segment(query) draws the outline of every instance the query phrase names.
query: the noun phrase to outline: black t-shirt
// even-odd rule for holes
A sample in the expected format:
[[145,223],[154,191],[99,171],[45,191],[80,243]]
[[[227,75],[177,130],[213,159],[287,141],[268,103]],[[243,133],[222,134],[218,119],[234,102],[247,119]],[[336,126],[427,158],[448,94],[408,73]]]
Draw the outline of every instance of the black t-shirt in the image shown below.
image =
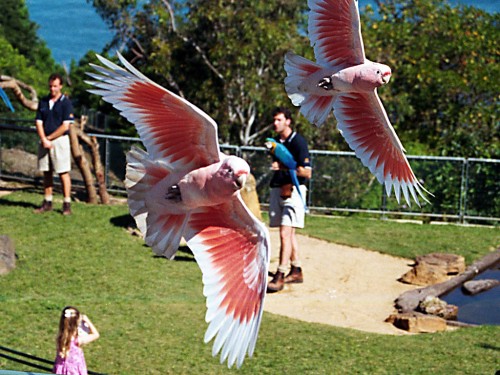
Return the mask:
[[[293,131],[288,138],[283,142],[281,141],[279,136],[274,138],[276,141],[281,143],[289,150],[297,164],[298,167],[310,167],[310,157],[307,142],[303,136]],[[270,187],[280,187],[286,184],[292,183],[289,172],[285,170],[278,170],[280,171],[275,171],[270,183]],[[300,184],[305,184],[306,178],[297,176]]]
[[63,94],[54,104],[51,110],[49,105],[50,97],[49,95],[41,99],[39,103],[36,115],[36,120],[40,120],[43,121],[44,132],[47,136],[54,132],[64,121],[69,121],[73,122],[74,118],[72,102]]

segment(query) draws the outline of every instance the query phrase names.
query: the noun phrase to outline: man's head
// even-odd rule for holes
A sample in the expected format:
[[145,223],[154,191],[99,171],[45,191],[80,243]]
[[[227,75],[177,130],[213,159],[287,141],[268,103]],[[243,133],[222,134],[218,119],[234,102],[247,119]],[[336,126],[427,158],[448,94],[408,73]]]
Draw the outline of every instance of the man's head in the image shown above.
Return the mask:
[[289,109],[285,107],[276,107],[273,112],[273,123],[274,131],[278,133],[281,136],[286,138],[291,132],[291,128],[292,122],[291,113]]
[[57,98],[61,95],[61,91],[63,86],[62,82],[63,82],[61,75],[57,73],[52,73],[54,74],[51,74],[48,81],[49,85],[50,96],[53,98]]

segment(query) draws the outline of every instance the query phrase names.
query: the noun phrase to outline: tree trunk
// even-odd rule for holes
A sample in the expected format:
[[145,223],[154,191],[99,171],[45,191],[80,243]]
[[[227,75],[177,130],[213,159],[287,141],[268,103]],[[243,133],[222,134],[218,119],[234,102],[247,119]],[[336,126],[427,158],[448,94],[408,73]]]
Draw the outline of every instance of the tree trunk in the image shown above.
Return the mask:
[[71,125],[69,135],[70,133],[70,137],[71,149],[72,155],[79,169],[85,184],[88,197],[88,203],[97,204],[97,197],[94,184],[94,179],[89,166],[85,157],[84,156],[83,149],[78,140],[79,136],[79,129],[75,125]]
[[[87,116],[82,116],[80,120],[80,127],[73,127],[76,133],[79,140],[84,143],[90,148],[94,170],[97,179],[100,199],[102,204],[109,204],[110,201],[105,182],[105,175],[103,167],[101,161],[99,151],[99,144],[97,141],[96,137],[89,137],[83,130],[87,120]],[[95,193],[94,180],[92,176],[92,181],[93,194],[95,198],[95,203],[97,203],[97,198],[95,197]],[[82,172],[82,176],[85,178]],[[87,186],[87,180],[86,183]]]
[[481,259],[477,261],[470,266],[461,274],[447,281],[423,288],[408,291],[400,295],[395,301],[397,309],[401,312],[410,312],[416,309],[421,301],[422,301],[428,296],[433,296],[438,297],[448,292],[467,281],[472,279],[477,275],[499,262],[500,262],[500,247],[496,250],[486,255]]

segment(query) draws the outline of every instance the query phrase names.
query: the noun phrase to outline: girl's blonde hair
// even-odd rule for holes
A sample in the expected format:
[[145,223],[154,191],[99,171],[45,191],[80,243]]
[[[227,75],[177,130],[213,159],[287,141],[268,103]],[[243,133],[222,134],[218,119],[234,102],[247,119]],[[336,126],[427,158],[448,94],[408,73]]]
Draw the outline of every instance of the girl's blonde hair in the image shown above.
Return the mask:
[[76,308],[71,306],[66,306],[62,311],[59,324],[59,331],[57,337],[57,349],[59,354],[61,358],[65,358],[70,348],[71,340],[72,338],[77,336],[78,328],[80,321],[80,312]]

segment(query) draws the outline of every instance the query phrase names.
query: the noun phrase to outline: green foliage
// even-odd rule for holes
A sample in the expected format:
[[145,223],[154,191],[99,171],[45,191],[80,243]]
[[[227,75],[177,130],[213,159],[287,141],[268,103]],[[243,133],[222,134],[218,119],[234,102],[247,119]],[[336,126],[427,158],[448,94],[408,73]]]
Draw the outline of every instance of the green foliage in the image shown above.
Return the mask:
[[38,25],[30,20],[27,6],[25,0],[2,0],[2,10],[0,13],[0,36],[2,36],[17,50],[19,54],[24,56],[38,69],[42,71],[51,71],[55,68],[55,63],[45,42],[37,36]]
[[[203,336],[207,326],[204,320],[205,302],[202,292],[201,274],[191,254],[181,251],[173,262],[155,256],[140,238],[131,236],[124,228],[131,222],[126,205],[101,206],[73,202],[74,216],[64,217],[58,211],[43,215],[32,215],[33,208],[40,203],[42,195],[19,192],[0,198],[0,233],[8,235],[14,241],[18,257],[16,270],[0,277],[1,331],[0,345],[51,360],[55,357],[55,339],[60,312],[68,303],[77,306],[92,319],[102,336],[84,348],[88,369],[109,374],[258,374],[293,373],[310,374],[493,374],[500,366],[498,355],[498,327],[487,326],[434,334],[391,336],[304,322],[265,313],[253,359],[246,359],[241,369],[229,369],[211,356],[211,344],[203,344]],[[335,241],[407,257],[434,251],[451,251],[466,255],[468,261],[477,259],[493,245],[499,245],[498,229],[484,228],[404,224],[352,218],[339,219],[308,217],[306,233],[322,232],[319,236]],[[0,369],[30,371],[28,367],[0,357]]]
[[475,8],[463,6],[451,7],[448,3],[435,0],[382,0],[379,15],[368,12],[362,14],[363,31],[367,58],[386,63],[393,69],[393,80],[380,93],[389,115],[400,137],[411,153],[414,142],[426,145],[426,152],[439,155],[498,158],[500,154],[498,119],[499,104],[498,83],[500,79],[500,66],[498,62],[498,41],[500,37],[500,13],[490,14]]

